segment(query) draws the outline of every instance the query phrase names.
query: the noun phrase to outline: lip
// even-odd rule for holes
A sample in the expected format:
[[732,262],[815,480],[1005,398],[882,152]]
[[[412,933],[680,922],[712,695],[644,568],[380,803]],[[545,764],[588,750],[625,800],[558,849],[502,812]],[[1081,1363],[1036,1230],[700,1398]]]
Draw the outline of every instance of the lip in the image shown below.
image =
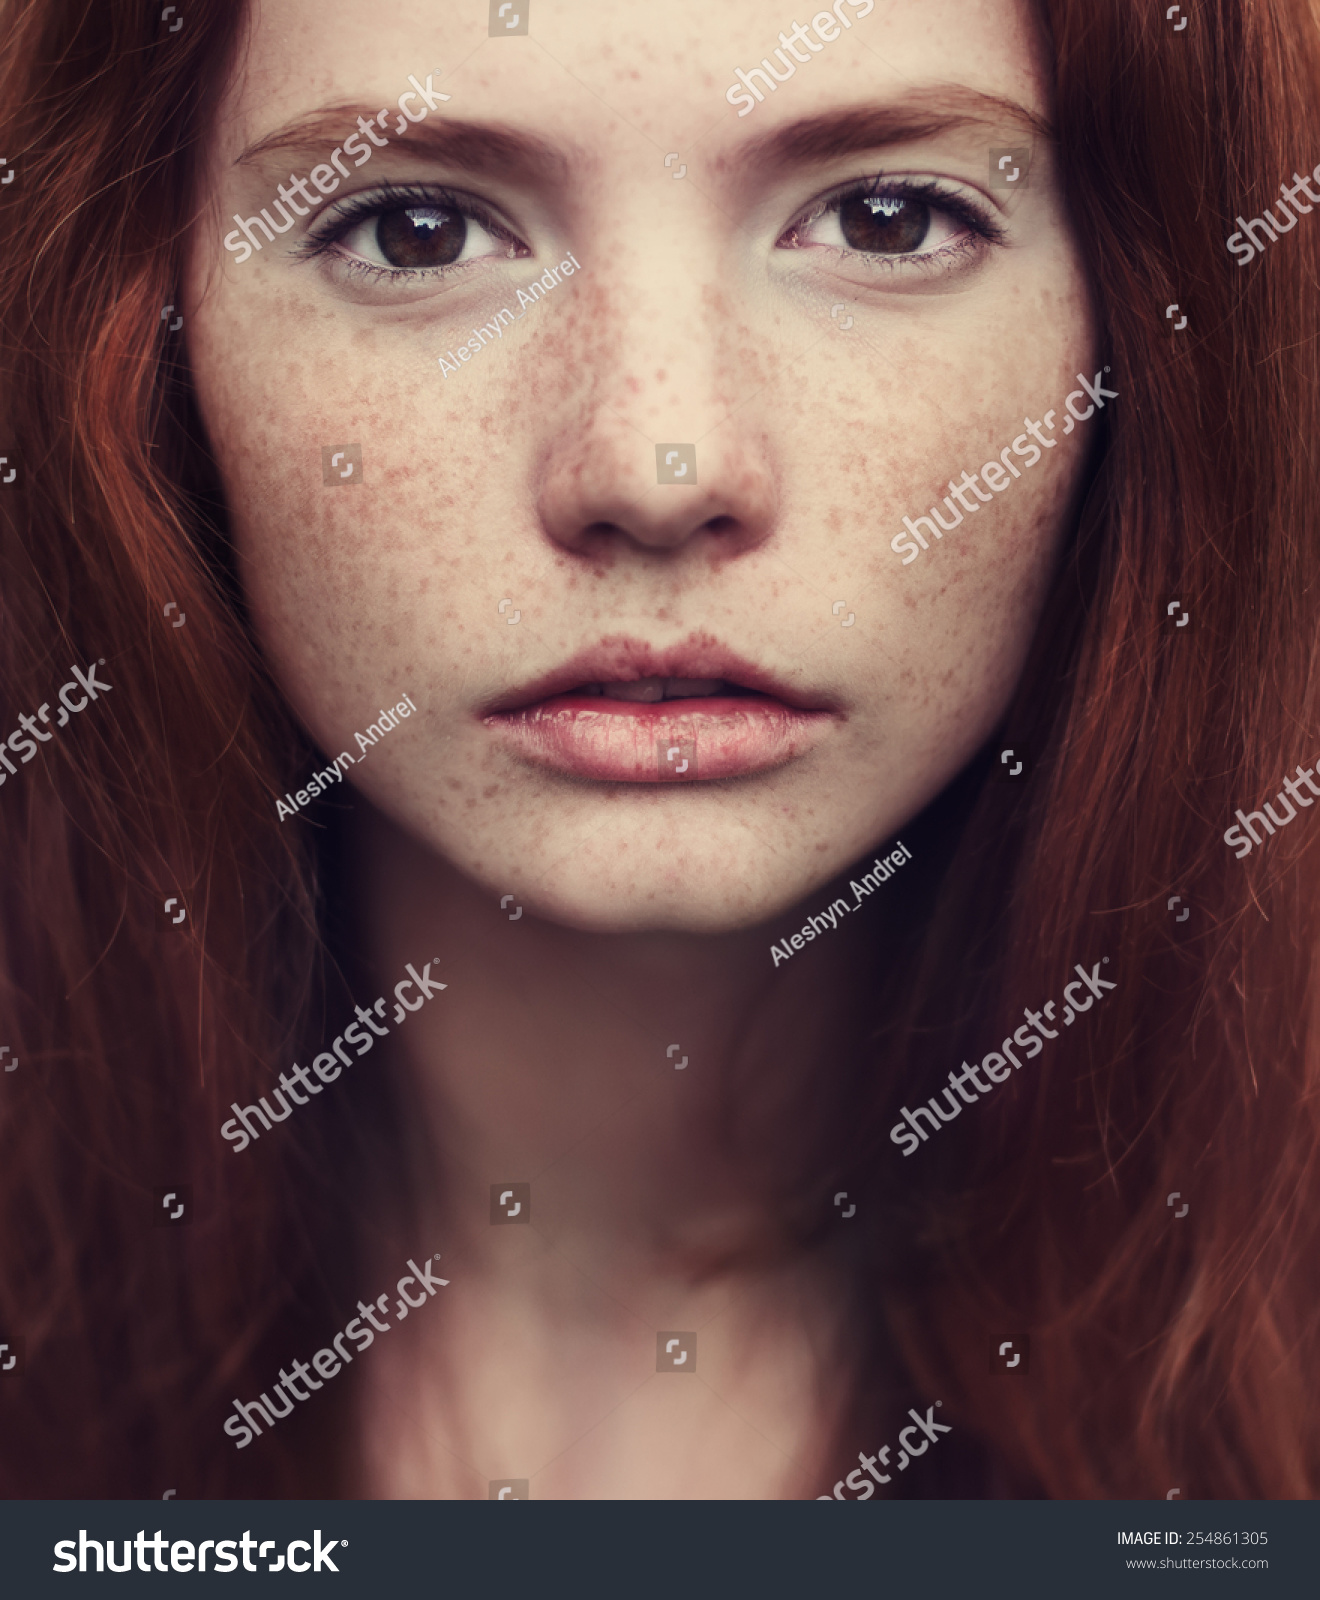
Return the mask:
[[[581,652],[556,669],[501,697],[482,713],[482,722],[524,759],[570,776],[608,782],[672,784],[743,776],[784,766],[814,748],[836,720],[839,708],[827,697],[795,688],[707,637],[661,651],[636,639],[616,638]],[[589,684],[650,678],[723,679],[751,693],[650,702],[622,701],[571,692]]]

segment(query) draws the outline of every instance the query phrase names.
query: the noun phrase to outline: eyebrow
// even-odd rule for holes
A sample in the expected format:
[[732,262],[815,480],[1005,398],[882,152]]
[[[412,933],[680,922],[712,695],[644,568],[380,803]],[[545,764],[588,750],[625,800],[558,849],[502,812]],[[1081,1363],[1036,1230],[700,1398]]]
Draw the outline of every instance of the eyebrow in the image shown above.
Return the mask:
[[888,106],[869,105],[828,111],[768,132],[751,142],[743,158],[757,166],[802,165],[967,128],[1002,129],[1007,125],[1028,138],[1053,140],[1054,132],[1047,120],[1013,100],[959,87],[915,92]]
[[[396,151],[452,164],[474,174],[484,176],[502,175],[543,180],[562,177],[567,167],[563,155],[550,144],[504,125],[438,117],[410,126],[404,134],[394,133],[392,121],[383,128],[375,123],[375,130]],[[279,128],[242,150],[234,165],[250,165],[276,152],[324,162],[329,149],[342,146],[350,136],[364,137],[356,125],[358,116],[374,124],[378,109],[363,104],[323,107]],[[372,145],[373,154],[382,147]]]

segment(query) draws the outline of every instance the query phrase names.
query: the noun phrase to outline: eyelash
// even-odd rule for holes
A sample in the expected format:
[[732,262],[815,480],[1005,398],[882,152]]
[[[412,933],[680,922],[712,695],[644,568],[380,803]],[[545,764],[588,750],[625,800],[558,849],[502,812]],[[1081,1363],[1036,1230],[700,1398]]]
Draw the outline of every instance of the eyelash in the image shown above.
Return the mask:
[[932,251],[885,255],[836,246],[815,246],[832,249],[843,259],[863,258],[871,268],[886,270],[941,268],[950,265],[957,257],[986,244],[999,245],[1005,242],[1005,232],[994,220],[992,214],[959,191],[952,190],[934,180],[891,179],[879,174],[872,178],[856,182],[812,202],[781,235],[778,243],[787,248],[805,248],[802,243],[783,244],[789,240],[794,240],[822,217],[835,213],[852,200],[889,199],[918,201],[964,225],[973,239],[956,239]]
[[[812,202],[780,235],[777,246],[803,249],[798,237],[816,222],[854,200],[889,199],[917,201],[961,223],[973,240],[959,239],[931,251],[884,255],[825,245],[843,259],[862,257],[874,270],[942,269],[982,243],[1003,244],[1005,235],[988,210],[933,180],[892,180],[879,173]],[[343,238],[364,222],[394,210],[415,206],[446,207],[478,224],[494,238],[508,243],[511,255],[528,247],[476,200],[449,189],[415,185],[387,185],[381,189],[345,201],[295,247],[294,253],[304,259],[317,259],[335,252]],[[349,273],[372,282],[396,283],[445,277],[466,267],[469,263],[420,268],[382,266],[348,254],[340,257]]]
[[[321,224],[293,249],[301,259],[316,259],[333,254],[343,239],[364,222],[396,210],[417,207],[446,208],[477,223],[493,237],[524,253],[527,247],[501,222],[475,199],[444,188],[410,185],[390,185],[344,201],[336,212],[326,214]],[[373,282],[405,282],[442,277],[467,268],[468,262],[421,268],[382,266],[351,255],[342,255],[344,266],[354,277],[364,277]]]

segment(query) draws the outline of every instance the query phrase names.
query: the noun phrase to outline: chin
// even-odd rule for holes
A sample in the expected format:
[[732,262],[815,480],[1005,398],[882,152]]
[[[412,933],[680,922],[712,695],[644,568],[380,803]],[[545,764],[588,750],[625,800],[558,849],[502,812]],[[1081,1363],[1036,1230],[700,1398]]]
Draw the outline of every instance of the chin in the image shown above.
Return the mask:
[[602,894],[599,884],[579,880],[539,886],[536,895],[524,898],[528,910],[537,917],[577,931],[601,934],[676,933],[710,936],[737,933],[765,921],[774,914],[774,905],[751,909],[735,907],[708,885],[672,881],[633,884],[625,892]]
[[668,847],[661,841],[633,839],[631,848],[580,849],[570,844],[557,853],[552,847],[521,864],[510,856],[498,888],[488,868],[478,876],[496,896],[516,887],[518,900],[532,916],[576,930],[594,933],[678,932],[705,935],[735,933],[767,922],[811,892],[813,885],[805,876],[767,881],[767,852],[742,840],[722,840],[716,834],[699,853]]

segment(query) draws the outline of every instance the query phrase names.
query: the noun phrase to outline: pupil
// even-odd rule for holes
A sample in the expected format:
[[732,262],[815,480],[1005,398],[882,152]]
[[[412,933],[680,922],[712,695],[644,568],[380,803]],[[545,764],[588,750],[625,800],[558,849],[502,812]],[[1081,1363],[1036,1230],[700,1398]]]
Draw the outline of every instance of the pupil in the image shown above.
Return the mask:
[[922,202],[902,198],[866,196],[845,201],[839,209],[841,231],[849,247],[862,252],[882,254],[898,254],[912,252],[924,242],[930,230],[930,207]]
[[425,268],[451,264],[461,255],[466,240],[467,224],[463,216],[434,207],[411,207],[383,213],[376,223],[376,240],[382,254],[391,266],[401,268]]

